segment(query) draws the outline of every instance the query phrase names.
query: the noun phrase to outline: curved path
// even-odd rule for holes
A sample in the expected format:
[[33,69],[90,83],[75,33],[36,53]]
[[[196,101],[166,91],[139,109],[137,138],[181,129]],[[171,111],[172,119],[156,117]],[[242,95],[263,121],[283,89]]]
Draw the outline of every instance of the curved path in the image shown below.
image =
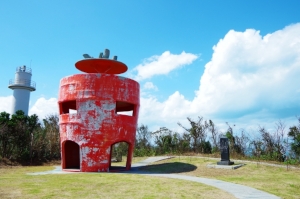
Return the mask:
[[162,174],[142,172],[138,170],[139,167],[148,165],[149,164],[158,161],[171,158],[173,157],[151,157],[143,161],[132,165],[132,167],[131,171],[124,172],[127,173],[131,173],[144,175],[161,177],[172,178],[191,181],[201,183],[212,186],[227,192],[233,195],[237,198],[242,199],[278,199],[281,198],[272,194],[249,187],[242,185],[237,184],[223,181],[214,179],[210,179],[206,178],[196,177],[178,174]]
[[[122,173],[128,173],[152,176],[171,178],[184,180],[196,182],[212,186],[227,192],[240,199],[279,199],[280,197],[249,187],[242,185],[237,184],[223,181],[214,179],[203,178],[176,174],[161,174],[145,172],[139,171],[138,168],[149,164],[155,162],[173,157],[151,157],[147,159],[138,163],[132,165],[132,169],[129,171],[119,172]],[[79,173],[77,172],[70,172],[62,171],[61,166],[56,166],[55,170],[43,172],[29,173],[27,174],[31,175],[35,175],[56,174],[62,174]]]
[[242,199],[279,199],[280,197],[258,190],[253,188],[242,185],[232,183],[219,180],[204,178],[190,176],[174,174],[142,174],[145,175],[154,176],[172,178],[186,180],[201,183],[212,186],[227,192],[233,195],[237,198]]

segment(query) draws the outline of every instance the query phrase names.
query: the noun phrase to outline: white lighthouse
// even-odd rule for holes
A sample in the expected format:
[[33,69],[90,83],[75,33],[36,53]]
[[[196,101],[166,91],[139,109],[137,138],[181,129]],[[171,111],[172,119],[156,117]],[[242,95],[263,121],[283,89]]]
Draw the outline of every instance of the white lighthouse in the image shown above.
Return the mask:
[[24,111],[25,115],[28,115],[28,109],[30,96],[30,92],[36,90],[36,86],[35,82],[31,81],[31,79],[32,73],[31,68],[27,68],[24,64],[24,66],[17,67],[15,75],[15,78],[10,80],[8,88],[12,89],[13,91],[12,112],[10,113],[15,115],[16,111],[20,110]]

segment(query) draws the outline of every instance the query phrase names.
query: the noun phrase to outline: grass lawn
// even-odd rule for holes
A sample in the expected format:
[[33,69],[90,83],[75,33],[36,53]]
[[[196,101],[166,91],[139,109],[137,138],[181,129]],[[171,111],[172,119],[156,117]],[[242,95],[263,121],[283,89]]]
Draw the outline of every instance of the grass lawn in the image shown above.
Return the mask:
[[291,169],[281,168],[259,164],[253,163],[248,163],[244,166],[235,170],[228,170],[211,168],[207,168],[206,165],[212,163],[216,164],[217,161],[206,158],[198,158],[193,156],[191,157],[177,157],[172,159],[168,159],[154,164],[146,167],[142,170],[164,173],[176,173],[200,177],[216,179],[231,182],[248,186],[279,196],[283,198],[300,198],[300,169]]
[[[126,156],[122,156],[122,161],[120,162],[111,162],[111,166],[121,166],[126,167],[127,156],[126,158]],[[133,157],[132,160],[132,164],[139,162],[146,159],[145,157]]]
[[[203,184],[174,179],[145,176],[130,174],[102,173],[83,173],[67,174],[31,175],[27,175],[27,173],[52,170],[54,166],[41,166],[23,167],[4,167],[0,168],[0,198],[102,198],[225,198],[233,198],[233,196],[221,190]],[[246,163],[246,165],[236,170],[230,170],[207,168],[207,164],[215,163],[218,161],[205,158],[192,157],[178,157],[161,161],[143,168],[142,170],[163,173],[174,173],[216,179],[241,184],[265,191],[284,198],[300,198],[300,169],[291,169],[281,168],[252,163]],[[141,161],[146,158],[133,158],[133,163]]]
[[[233,196],[219,189],[198,183],[166,178],[151,177],[132,174],[100,173],[81,173],[69,174],[31,175],[27,175],[27,173],[45,171],[54,169],[53,166],[34,166],[30,167],[6,167],[0,168],[0,198],[85,198],[221,198],[233,198]],[[134,162],[142,160],[135,158]]]

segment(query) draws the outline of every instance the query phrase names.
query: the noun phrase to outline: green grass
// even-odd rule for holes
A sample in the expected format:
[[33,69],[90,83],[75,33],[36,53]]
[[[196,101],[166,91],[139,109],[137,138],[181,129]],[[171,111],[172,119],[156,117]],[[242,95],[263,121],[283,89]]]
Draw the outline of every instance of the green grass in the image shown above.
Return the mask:
[[205,167],[208,164],[216,164],[217,161],[211,160],[207,158],[187,157],[180,157],[180,160],[177,156],[177,158],[170,159],[160,162],[158,162],[150,166],[144,168],[143,170],[148,171],[163,173],[180,173],[186,175],[216,179],[231,182],[248,186],[279,196],[283,198],[300,198],[300,169],[291,169],[281,168],[259,164],[253,163],[248,163],[244,166],[235,170],[229,170],[210,168]]
[[[36,167],[10,167],[0,168],[0,198],[233,198],[233,196],[221,190],[203,184],[174,179],[145,176],[130,174],[101,173],[54,174],[33,176],[26,173],[52,170],[53,166],[38,166]],[[265,191],[284,198],[299,198],[300,194],[300,169],[291,169],[287,171],[286,168],[280,168],[253,163],[246,163],[246,165],[236,170],[210,169],[205,166],[208,164],[217,162],[208,158],[186,157],[179,157],[155,163],[146,167],[142,170],[160,173],[174,173],[216,179],[241,184]],[[138,162],[146,158],[134,158],[132,162]]]
[[0,168],[0,198],[215,198],[219,196],[223,198],[232,198],[232,196],[225,192],[212,187],[197,183],[165,178],[152,177],[130,174],[100,173],[90,173],[60,174],[38,175],[35,176],[29,175],[26,173],[45,171],[54,169],[52,166],[39,166],[37,167],[12,167]]

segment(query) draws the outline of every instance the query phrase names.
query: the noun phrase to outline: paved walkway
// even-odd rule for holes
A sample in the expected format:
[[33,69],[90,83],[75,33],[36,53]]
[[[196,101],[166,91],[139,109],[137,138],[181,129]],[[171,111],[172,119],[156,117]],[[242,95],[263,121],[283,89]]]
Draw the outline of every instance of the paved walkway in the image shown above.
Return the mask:
[[[254,161],[246,160],[230,159],[230,160],[234,162],[247,163],[254,163],[260,165],[265,165],[274,167],[287,168],[287,165],[277,164],[273,163],[269,163],[261,161],[257,161],[253,160]],[[220,158],[204,157],[198,156],[172,156],[175,157],[183,157],[196,158],[207,159],[218,160],[219,162]],[[299,167],[291,166],[293,165],[288,165],[288,168],[291,169],[300,169]]]
[[212,186],[227,192],[233,195],[237,198],[242,199],[279,199],[280,197],[258,190],[253,188],[242,185],[226,182],[219,180],[204,178],[190,176],[174,174],[142,174],[145,175],[161,177],[172,178],[191,181],[200,183]]
[[214,179],[210,179],[206,178],[196,177],[178,174],[158,174],[143,172],[139,171],[138,168],[142,166],[145,166],[151,163],[162,160],[171,158],[173,157],[151,157],[143,161],[132,165],[132,170],[130,171],[125,172],[127,173],[131,173],[144,175],[161,177],[172,178],[190,181],[201,183],[218,188],[231,194],[240,199],[277,199],[281,198],[272,194],[249,187],[242,185],[237,184],[223,181]]
[[[138,168],[149,164],[155,162],[173,157],[151,157],[147,159],[138,163],[132,164],[132,169],[129,171],[120,172],[122,173],[141,174],[139,175],[153,176],[171,178],[184,180],[196,182],[212,186],[227,192],[239,199],[279,199],[280,197],[249,187],[242,185],[237,184],[223,181],[214,179],[203,178],[176,174],[161,174],[145,172],[139,171]],[[56,166],[55,170],[43,172],[29,173],[27,174],[31,175],[35,175],[56,174],[62,174],[79,173],[77,172],[70,172],[62,171],[61,166]]]
[[146,166],[149,164],[159,161],[167,159],[173,158],[173,156],[157,156],[153,157],[150,157],[140,162],[132,164],[131,166],[131,170],[135,171],[135,170],[139,168],[139,167]]

